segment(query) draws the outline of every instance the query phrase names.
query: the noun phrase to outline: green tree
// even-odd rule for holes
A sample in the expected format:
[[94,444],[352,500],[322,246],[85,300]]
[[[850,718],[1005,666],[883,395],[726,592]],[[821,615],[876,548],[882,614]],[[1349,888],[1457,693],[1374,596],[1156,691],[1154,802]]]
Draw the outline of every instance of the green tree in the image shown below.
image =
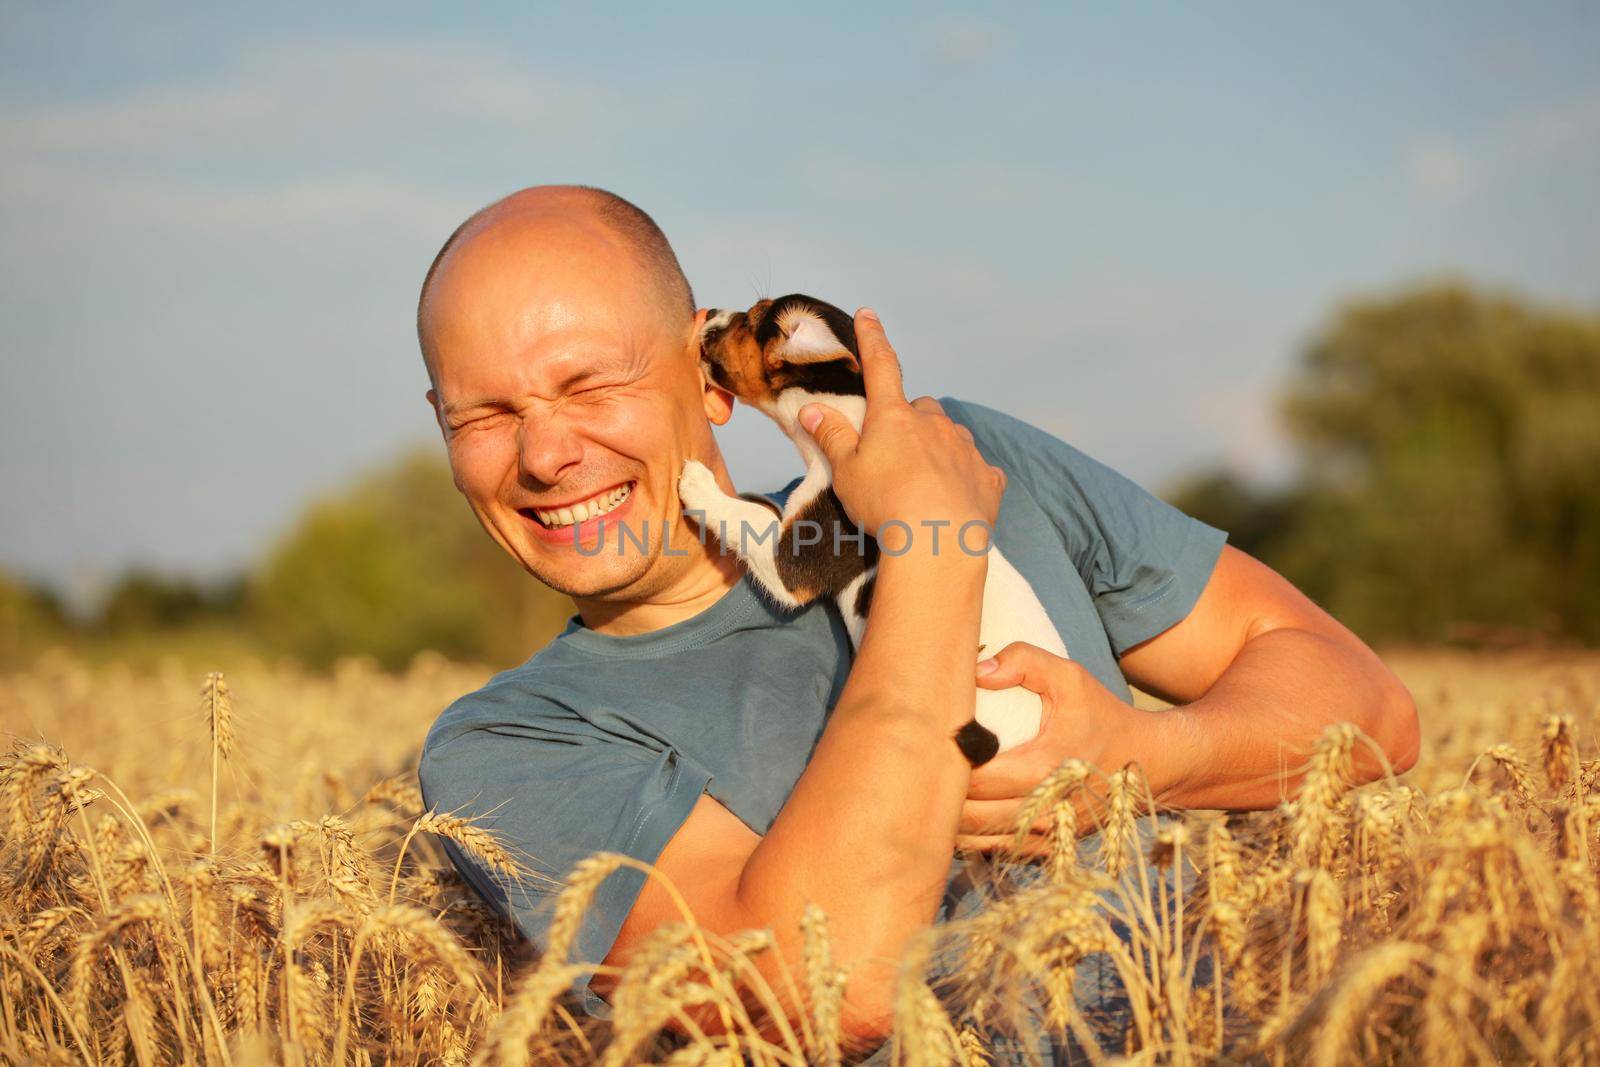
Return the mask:
[[369,654],[388,667],[400,667],[419,651],[430,649],[447,655],[509,666],[526,658],[557,631],[572,611],[571,602],[528,576],[483,532],[452,484],[447,465],[430,452],[417,451],[342,492],[313,504],[290,534],[269,554],[252,583],[250,608],[265,638],[311,665],[323,666],[348,653]]
[[[1286,494],[1256,498],[1245,522],[1277,526],[1261,554],[1353,628],[1372,638],[1440,639],[1501,629],[1600,640],[1600,315],[1535,305],[1508,293],[1479,291],[1460,283],[1435,283],[1343,306],[1308,347],[1283,396],[1283,417],[1300,456],[1301,482]],[[1178,504],[1225,519],[1194,480],[1178,494]]]
[[126,633],[135,631],[166,630],[237,616],[242,607],[245,585],[238,577],[216,582],[202,582],[182,575],[170,575],[143,568],[132,568],[122,574],[110,591],[95,617],[94,628],[105,633]]
[[1260,559],[1268,559],[1279,555],[1286,535],[1294,528],[1298,498],[1291,492],[1279,492],[1258,488],[1231,471],[1214,470],[1192,475],[1178,482],[1165,494],[1168,500],[1183,510],[1228,533],[1229,544]]
[[66,635],[68,623],[60,601],[49,591],[18,576],[0,570],[0,667],[11,668],[26,664],[37,652]]

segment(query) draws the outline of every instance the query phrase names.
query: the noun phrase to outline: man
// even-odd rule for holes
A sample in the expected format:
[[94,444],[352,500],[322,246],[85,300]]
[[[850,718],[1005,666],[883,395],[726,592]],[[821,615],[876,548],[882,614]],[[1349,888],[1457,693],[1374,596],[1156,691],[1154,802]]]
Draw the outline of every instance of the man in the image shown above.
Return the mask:
[[[1223,543],[1225,535],[1185,516],[1054,437],[976,404],[903,398],[897,360],[875,315],[855,320],[869,397],[860,436],[833,411],[808,426],[832,463],[836,490],[851,517],[886,542],[865,639],[853,659],[837,610],[824,601],[792,614],[775,609],[680,511],[675,482],[686,459],[698,459],[733,488],[710,427],[729,420],[733,400],[701,371],[694,298],[663,235],[636,207],[597,189],[542,186],[518,192],[471,217],[445,244],[424,282],[417,327],[456,484],[489,534],[533,576],[574,599],[578,614],[545,650],[447,708],[428,738],[419,772],[429,805],[478,817],[541,874],[559,879],[578,859],[603,848],[656,864],[708,929],[771,928],[781,957],[798,961],[799,919],[808,902],[827,912],[838,962],[848,970],[846,1030],[869,1041],[887,1033],[896,958],[912,936],[952,910],[945,896],[956,848],[991,852],[1005,840],[1022,796],[1069,756],[1110,771],[1136,761],[1165,805],[1204,808],[1270,808],[1325,725],[1348,719],[1374,740],[1397,772],[1414,762],[1418,730],[1411,696],[1368,648],[1271,570]],[[1015,645],[973,669],[985,556],[952,549],[948,532],[979,519],[1040,595],[1074,659]],[[653,929],[682,915],[661,882],[624,869],[600,887],[574,948],[574,959],[621,964]],[[1041,736],[973,772],[949,737],[972,714],[974,680],[988,686],[1026,685],[1046,698]],[[549,920],[549,879],[510,880],[453,853],[462,873],[539,944]],[[1128,681],[1179,706],[1161,714],[1132,708]],[[604,1014],[599,980],[581,988],[589,1011]],[[1363,751],[1357,772],[1376,778],[1385,762]],[[944,522],[945,544],[913,534]]]

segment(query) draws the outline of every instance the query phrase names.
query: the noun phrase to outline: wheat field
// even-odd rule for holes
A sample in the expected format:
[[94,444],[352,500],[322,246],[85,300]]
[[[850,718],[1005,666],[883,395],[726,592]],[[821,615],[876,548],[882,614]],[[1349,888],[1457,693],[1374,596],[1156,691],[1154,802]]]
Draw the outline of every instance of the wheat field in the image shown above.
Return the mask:
[[[488,673],[424,656],[398,677],[353,660],[326,676],[253,664],[206,677],[175,663],[93,667],[57,653],[0,680],[0,718],[8,751],[0,760],[0,1059],[13,1063],[675,1063],[835,1064],[853,1056],[839,1021],[847,977],[833,963],[824,914],[806,915],[803,955],[770,984],[751,962],[774,946],[763,930],[722,939],[682,922],[660,929],[619,978],[611,1022],[587,1019],[566,1000],[574,964],[566,955],[588,896],[622,858],[597,856],[576,869],[556,908],[550,952],[538,960],[450,872],[437,839],[447,836],[488,864],[515,871],[529,860],[447,812],[424,812],[412,775],[418,744],[437,711]],[[1088,860],[1067,833],[1034,882],[972,918],[939,927],[912,948],[902,969],[891,1055],[904,1064],[988,1063],[1013,1034],[1049,1033],[1098,1059],[1145,1063],[1562,1062],[1600,1059],[1600,763],[1594,751],[1600,654],[1418,652],[1388,656],[1419,699],[1425,735],[1422,762],[1404,778],[1352,789],[1345,774],[1358,736],[1335,727],[1308,753],[1305,785],[1274,812],[1135,820],[1143,798],[1137,767],[1101,771],[1070,761],[1036,791],[1032,811],[1044,814],[1090,802],[1105,826]],[[1126,989],[1126,1008],[1109,1019],[1081,1013],[1073,996],[1076,966],[1097,959]]]

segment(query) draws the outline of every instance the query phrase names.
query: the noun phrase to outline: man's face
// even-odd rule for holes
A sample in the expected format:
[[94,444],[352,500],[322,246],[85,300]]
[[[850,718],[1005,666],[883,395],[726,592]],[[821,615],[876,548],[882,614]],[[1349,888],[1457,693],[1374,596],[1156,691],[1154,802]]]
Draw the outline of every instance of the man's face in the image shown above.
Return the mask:
[[703,456],[712,445],[691,322],[672,323],[649,293],[646,277],[622,244],[598,228],[566,220],[535,219],[526,223],[510,220],[462,241],[440,268],[424,314],[437,387],[431,394],[446,441],[455,481],[486,530],[533,575],[560,592],[579,598],[634,599],[664,585],[680,558],[661,554],[666,539],[675,553],[693,548],[695,532],[681,514],[675,483],[686,458]]

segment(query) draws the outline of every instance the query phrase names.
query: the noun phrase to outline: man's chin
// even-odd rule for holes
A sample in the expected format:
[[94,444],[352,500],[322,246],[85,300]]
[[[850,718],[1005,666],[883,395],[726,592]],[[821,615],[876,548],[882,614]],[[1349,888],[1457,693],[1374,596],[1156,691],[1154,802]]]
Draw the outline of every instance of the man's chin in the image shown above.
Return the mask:
[[628,560],[584,561],[587,566],[568,568],[552,568],[543,560],[540,566],[524,566],[535,578],[555,591],[576,599],[611,599],[625,596],[650,569],[652,559],[636,557]]

